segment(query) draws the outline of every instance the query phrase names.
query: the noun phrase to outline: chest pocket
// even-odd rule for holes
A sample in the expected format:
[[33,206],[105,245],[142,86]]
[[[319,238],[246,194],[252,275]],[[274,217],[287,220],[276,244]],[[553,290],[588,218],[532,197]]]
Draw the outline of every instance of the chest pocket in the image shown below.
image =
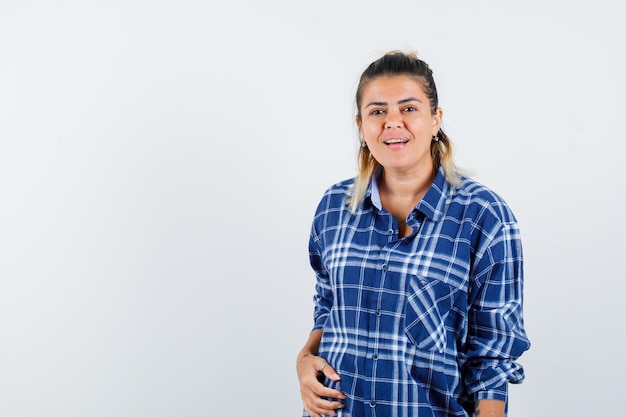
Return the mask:
[[449,285],[435,279],[428,280],[419,276],[411,275],[407,281],[407,295],[405,307],[405,324],[404,331],[409,340],[417,349],[444,352],[447,340],[445,320],[452,307],[454,289]]

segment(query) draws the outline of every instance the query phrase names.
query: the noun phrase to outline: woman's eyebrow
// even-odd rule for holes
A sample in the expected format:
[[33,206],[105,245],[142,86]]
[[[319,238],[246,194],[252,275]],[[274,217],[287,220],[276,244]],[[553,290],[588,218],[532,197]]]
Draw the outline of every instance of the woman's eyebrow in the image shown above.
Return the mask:
[[385,106],[388,104],[385,102],[371,102],[365,106],[366,108],[372,106]]
[[417,101],[417,102],[421,103],[421,100],[417,99],[419,98],[412,97],[408,97],[410,98],[406,98],[397,102],[397,104],[402,104],[413,101]]
[[[413,101],[421,102],[422,101],[417,98],[413,97],[409,97],[398,101],[397,104],[402,104]],[[389,103],[385,102],[371,102],[365,106],[366,108],[372,106],[385,106]]]

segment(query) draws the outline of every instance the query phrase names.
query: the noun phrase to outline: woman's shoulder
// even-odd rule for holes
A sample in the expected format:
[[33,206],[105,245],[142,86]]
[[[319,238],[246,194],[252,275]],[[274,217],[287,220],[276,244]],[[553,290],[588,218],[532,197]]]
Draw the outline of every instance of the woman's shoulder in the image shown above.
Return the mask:
[[467,197],[477,201],[494,202],[503,201],[503,198],[491,188],[469,176],[462,176],[459,183],[456,188],[456,194],[462,197]]
[[322,196],[322,201],[330,199],[334,200],[341,199],[349,198],[351,194],[355,182],[355,178],[348,178],[333,184],[325,190]]
[[453,188],[452,195],[452,202],[468,206],[476,206],[483,209],[485,212],[495,216],[505,223],[516,222],[515,218],[511,209],[503,197],[498,193],[489,187],[478,181],[470,177],[463,176],[459,184]]
[[340,181],[334,184],[327,188],[325,194],[332,194],[351,191],[355,181],[355,178],[349,178]]
[[317,212],[318,216],[322,212],[330,210],[334,211],[339,210],[347,209],[347,205],[350,199],[355,180],[354,178],[349,178],[335,183],[327,188],[322,195],[317,208]]

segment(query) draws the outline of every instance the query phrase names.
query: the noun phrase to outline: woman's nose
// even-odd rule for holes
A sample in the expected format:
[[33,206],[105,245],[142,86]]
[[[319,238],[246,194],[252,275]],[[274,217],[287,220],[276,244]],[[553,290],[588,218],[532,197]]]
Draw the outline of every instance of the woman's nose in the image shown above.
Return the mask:
[[385,121],[385,128],[392,128],[401,127],[402,125],[402,119],[400,114],[396,112],[387,112],[387,117]]

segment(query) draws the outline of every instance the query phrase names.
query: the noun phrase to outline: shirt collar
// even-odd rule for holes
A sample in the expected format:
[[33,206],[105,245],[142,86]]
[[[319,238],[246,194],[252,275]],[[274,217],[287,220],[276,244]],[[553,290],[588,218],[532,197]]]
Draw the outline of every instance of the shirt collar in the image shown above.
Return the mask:
[[429,189],[415,208],[434,221],[439,221],[443,216],[446,203],[450,194],[451,186],[446,178],[442,167],[439,167],[436,175]]
[[371,204],[379,210],[383,209],[382,208],[382,204],[380,198],[378,183],[378,179],[379,177],[378,173],[375,173],[372,178],[368,191],[370,194]]
[[[420,202],[415,207],[415,209],[431,219],[437,221],[442,218],[445,203],[450,192],[451,186],[446,178],[442,168],[440,167],[430,187]],[[378,182],[379,175],[375,172],[365,194],[365,201],[369,201],[376,209],[381,210],[382,208],[380,197]]]

